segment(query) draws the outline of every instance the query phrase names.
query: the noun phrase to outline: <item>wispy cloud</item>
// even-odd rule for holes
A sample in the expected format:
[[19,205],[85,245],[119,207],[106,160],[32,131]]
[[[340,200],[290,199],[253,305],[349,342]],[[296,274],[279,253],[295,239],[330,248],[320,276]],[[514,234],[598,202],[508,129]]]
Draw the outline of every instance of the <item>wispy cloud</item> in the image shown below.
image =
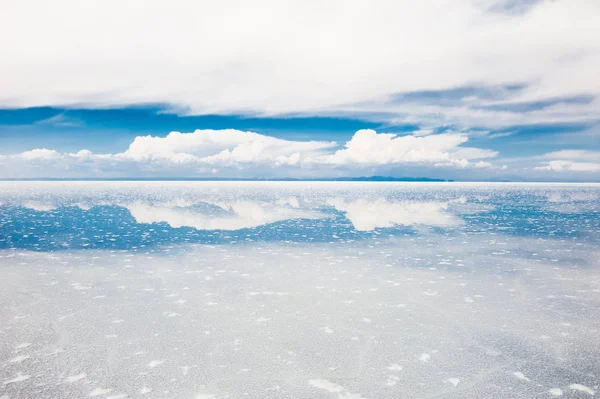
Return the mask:
[[71,117],[63,113],[61,113],[51,117],[37,121],[33,124],[40,126],[45,126],[66,127],[80,127],[84,126],[83,121],[79,119]]
[[518,133],[517,129],[512,131],[501,132],[491,133],[490,134],[486,136],[491,139],[501,138],[505,137],[509,137],[514,135]]
[[567,159],[585,161],[596,161],[600,162],[600,151],[582,150],[561,150],[544,154],[541,158],[546,159],[550,159],[554,160],[561,159]]

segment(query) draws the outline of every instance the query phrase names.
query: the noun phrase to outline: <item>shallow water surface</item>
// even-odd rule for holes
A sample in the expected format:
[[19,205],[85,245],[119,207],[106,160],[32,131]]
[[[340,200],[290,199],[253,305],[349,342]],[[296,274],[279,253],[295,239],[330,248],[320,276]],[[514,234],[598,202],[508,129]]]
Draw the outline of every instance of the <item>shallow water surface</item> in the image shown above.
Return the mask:
[[0,182],[0,398],[245,398],[518,398],[549,397],[590,398],[598,394],[600,372],[600,185],[550,184],[206,182]]

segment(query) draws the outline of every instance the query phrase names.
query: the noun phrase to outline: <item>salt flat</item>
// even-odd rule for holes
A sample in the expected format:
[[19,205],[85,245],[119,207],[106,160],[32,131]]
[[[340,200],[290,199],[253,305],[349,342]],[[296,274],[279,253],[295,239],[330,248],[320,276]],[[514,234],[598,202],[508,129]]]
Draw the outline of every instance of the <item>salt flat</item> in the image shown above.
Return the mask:
[[4,182],[0,184],[0,398],[84,397],[213,398],[468,398],[595,397],[600,387],[600,185],[571,185],[348,183],[84,182]]

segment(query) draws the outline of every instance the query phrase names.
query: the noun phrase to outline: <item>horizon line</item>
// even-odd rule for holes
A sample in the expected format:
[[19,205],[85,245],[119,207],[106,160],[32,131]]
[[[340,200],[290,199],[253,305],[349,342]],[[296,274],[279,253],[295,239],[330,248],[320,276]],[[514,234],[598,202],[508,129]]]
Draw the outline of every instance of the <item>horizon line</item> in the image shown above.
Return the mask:
[[219,178],[175,177],[171,178],[165,177],[116,177],[112,178],[108,177],[102,178],[91,177],[73,178],[46,177],[24,178],[0,178],[0,182],[22,181],[24,182],[67,181],[98,181],[96,182],[111,181],[115,182],[124,181],[145,181],[182,182],[187,181],[191,182],[195,181],[210,182],[325,182],[388,183],[399,183],[397,182],[414,183],[540,183],[549,184],[553,183],[562,184],[566,183],[581,184],[600,184],[600,181],[555,180],[457,180],[453,179],[419,178],[398,178],[374,176],[376,177],[356,177],[334,178]]

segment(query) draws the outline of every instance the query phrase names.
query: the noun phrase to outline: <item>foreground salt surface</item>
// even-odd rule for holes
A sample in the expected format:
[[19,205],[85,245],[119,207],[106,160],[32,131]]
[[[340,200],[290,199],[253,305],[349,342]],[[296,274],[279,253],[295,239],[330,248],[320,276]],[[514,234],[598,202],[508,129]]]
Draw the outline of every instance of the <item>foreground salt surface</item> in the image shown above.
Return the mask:
[[[600,276],[597,269],[556,267],[571,257],[584,258],[598,256],[583,249],[573,254],[564,243],[509,239],[503,241],[457,242],[461,237],[430,236],[426,239],[401,240],[385,239],[367,244],[342,247],[267,244],[237,247],[196,245],[150,256],[123,251],[110,253],[82,252],[52,254],[27,252],[4,254],[0,261],[3,272],[2,357],[7,360],[0,370],[4,392],[10,397],[63,397],[141,395],[152,397],[241,397],[398,397],[527,397],[560,390],[569,394],[591,395],[597,390],[600,348],[598,315],[600,291]],[[534,263],[515,254],[515,249],[543,251],[545,256]]]
[[[432,201],[426,201],[428,214],[420,216],[414,201],[348,199],[323,199],[341,210],[358,231],[372,230],[373,235],[338,241],[331,232],[331,242],[309,242],[289,240],[262,240],[213,245],[200,242],[124,249],[33,251],[26,247],[0,250],[1,285],[0,296],[0,398],[84,397],[211,398],[517,398],[548,397],[590,398],[597,394],[600,375],[600,271],[597,220],[586,227],[588,235],[568,237],[509,235],[496,227],[479,231],[463,226],[460,216],[468,201],[454,199],[455,211],[443,206],[432,217]],[[413,226],[418,233],[377,230],[377,224]],[[572,203],[554,198],[547,205],[569,213]],[[392,206],[409,212],[385,217],[375,211]],[[38,218],[49,216],[41,209]],[[314,209],[305,214],[318,217]],[[450,230],[439,227],[462,226]]]

